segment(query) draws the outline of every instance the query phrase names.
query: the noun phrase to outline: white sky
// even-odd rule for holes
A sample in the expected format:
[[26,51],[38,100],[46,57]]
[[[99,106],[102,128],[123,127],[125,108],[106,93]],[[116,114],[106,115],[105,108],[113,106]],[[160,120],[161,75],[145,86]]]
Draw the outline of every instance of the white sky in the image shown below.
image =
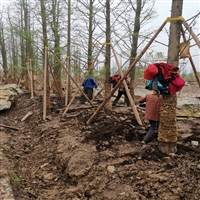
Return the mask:
[[2,8],[5,4],[10,2],[12,0],[0,0],[0,10],[2,10]]

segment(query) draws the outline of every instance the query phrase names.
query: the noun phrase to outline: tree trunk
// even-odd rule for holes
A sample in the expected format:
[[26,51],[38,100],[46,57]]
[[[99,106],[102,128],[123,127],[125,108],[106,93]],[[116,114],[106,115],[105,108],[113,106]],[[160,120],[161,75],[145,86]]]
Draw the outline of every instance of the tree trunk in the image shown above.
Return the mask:
[[[159,128],[158,137],[159,144],[158,146],[161,151],[168,154],[171,153],[175,153],[177,150],[177,145],[176,143],[178,139],[177,125],[176,118],[176,112],[177,100],[176,93],[175,95],[163,96],[163,100],[161,109],[160,124]],[[170,26],[170,34],[169,39],[168,56],[167,63],[171,64],[178,67],[179,55],[180,34],[181,32],[181,21],[177,20],[172,20]],[[182,12],[183,0],[173,0],[172,5],[171,18],[176,18],[182,15]]]
[[[141,8],[142,2],[141,0],[137,0],[136,14],[135,17],[134,30],[132,34],[132,46],[130,58],[130,66],[133,63],[135,58],[137,54],[137,49],[139,36],[140,26],[140,22]],[[134,91],[135,83],[134,85],[135,79],[135,67],[131,70],[130,75],[131,79],[130,86],[130,93],[133,99],[134,99]]]
[[177,150],[176,143],[178,135],[176,120],[176,112],[177,100],[177,96],[176,94],[174,95],[163,95],[163,98],[160,113],[160,121],[158,133],[159,133],[158,136],[159,145],[158,146],[161,151],[168,154],[171,153],[175,153]]
[[2,60],[2,64],[4,72],[5,83],[7,83],[7,76],[8,70],[7,59],[7,55],[5,43],[4,34],[3,24],[1,21],[0,30],[0,44],[1,52]]
[[21,22],[20,26],[22,33],[20,36],[20,43],[21,59],[21,63],[22,75],[21,77],[23,85],[24,86],[27,88],[26,84],[27,86],[27,83],[25,81],[26,70],[25,70],[27,66],[26,65],[26,64],[25,47],[24,49],[25,45],[25,43],[23,35],[24,35],[24,27],[23,18],[24,18],[23,14],[23,10],[21,7],[21,17],[20,15],[21,19],[20,22]]
[[[68,0],[68,31],[67,46],[67,63],[68,71],[71,75],[70,59],[71,53],[70,49],[71,43],[71,0]],[[68,100],[71,99],[71,80],[68,74],[67,73],[68,79],[67,77],[68,83],[67,82],[68,91],[67,89],[68,93],[68,98],[67,98]]]
[[23,0],[22,3],[23,12],[24,20],[24,32],[23,32],[25,40],[25,59],[27,64],[26,67],[24,74],[25,72],[25,84],[26,82],[25,86],[26,90],[29,90],[29,81],[28,70],[30,55],[30,49],[31,45],[29,41],[28,24],[28,7],[27,0]]
[[[93,0],[90,0],[89,16],[89,31],[88,29],[89,33],[88,46],[88,67],[90,68],[92,64],[93,59],[92,54],[92,45],[93,41],[92,38],[93,34],[92,30],[93,22]],[[91,69],[90,74],[93,75],[94,73],[94,69]]]
[[[105,88],[105,98],[109,95],[111,91],[110,74],[110,62],[111,56],[110,39],[111,30],[110,25],[110,0],[106,0],[106,50],[105,67],[106,74],[104,86]],[[104,111],[110,111],[112,109],[111,100],[110,98],[109,100],[105,105],[104,109],[106,110]]]
[[13,27],[9,14],[8,16],[9,24],[10,28],[11,40],[11,58],[12,62],[11,60],[12,66],[11,65],[12,75],[13,75],[16,85],[17,83],[17,73],[19,69],[18,58],[17,52],[18,50],[17,51],[18,45],[17,46],[18,42],[16,38],[17,38],[15,34],[14,35]]
[[[47,36],[47,30],[46,13],[45,0],[40,0],[41,6],[41,13],[42,21],[43,37],[43,46],[44,44],[43,53],[43,64],[45,63],[45,59],[49,59],[45,57],[45,47],[46,49],[48,45]],[[49,77],[49,73],[48,68],[47,66],[46,73],[46,77],[47,75],[45,82],[46,80],[46,88],[43,89],[46,89],[46,106],[49,111],[50,109],[50,94]]]
[[[59,22],[59,17],[60,5],[59,1],[55,0],[53,0],[52,3],[52,19],[51,27],[53,32],[54,38],[54,51],[56,55],[59,60],[61,59],[60,39],[59,30],[60,29]],[[54,88],[54,92],[59,93],[57,94],[62,94],[62,90],[61,73],[61,67],[60,63],[58,63],[56,58],[54,58],[54,68],[53,72],[55,79],[55,83],[53,83],[55,87],[52,88]]]

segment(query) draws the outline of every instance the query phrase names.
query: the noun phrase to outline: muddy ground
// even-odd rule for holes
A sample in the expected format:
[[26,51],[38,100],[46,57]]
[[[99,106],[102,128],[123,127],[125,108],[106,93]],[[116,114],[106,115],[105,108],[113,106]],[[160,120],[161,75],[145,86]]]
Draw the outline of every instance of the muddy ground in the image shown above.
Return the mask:
[[[51,97],[51,111],[47,113],[47,121],[42,120],[43,115],[42,108],[42,95],[37,95],[31,100],[30,93],[26,92],[17,96],[10,110],[1,111],[0,118],[0,123],[17,128],[18,130],[1,127],[1,131],[6,135],[7,139],[1,147],[8,160],[7,168],[14,194],[15,200],[133,200],[196,200],[200,199],[200,147],[195,145],[193,141],[200,143],[200,118],[178,118],[177,122],[179,133],[179,139],[177,143],[177,153],[173,154],[167,155],[159,151],[157,141],[153,141],[146,145],[142,145],[141,141],[145,134],[148,128],[148,122],[144,120],[144,110],[140,109],[138,110],[144,126],[137,125],[132,109],[124,104],[120,104],[109,113],[106,114],[103,110],[94,118],[90,125],[86,125],[87,121],[97,108],[102,100],[95,101],[95,108],[87,104],[81,106],[77,98],[64,118],[62,115],[64,108],[64,100],[54,96]],[[20,120],[30,111],[34,113],[24,121]]]

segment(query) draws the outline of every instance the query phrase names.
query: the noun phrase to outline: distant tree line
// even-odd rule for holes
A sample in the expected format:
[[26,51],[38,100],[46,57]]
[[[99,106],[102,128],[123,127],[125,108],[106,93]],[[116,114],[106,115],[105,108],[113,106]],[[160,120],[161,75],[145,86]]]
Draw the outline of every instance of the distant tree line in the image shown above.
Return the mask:
[[[0,35],[0,47],[1,51],[0,58],[0,66],[4,73],[4,79],[10,78],[28,81],[28,71],[32,70],[35,75],[43,73],[44,55],[44,48],[47,47],[53,51],[59,60],[68,65],[72,68],[71,72],[73,75],[80,74],[87,71],[87,66],[90,66],[101,47],[101,43],[106,43],[106,1],[94,0],[41,0],[37,1],[33,0],[16,0],[11,2],[8,6],[4,7],[1,14]],[[138,48],[142,48],[147,35],[150,36],[155,30],[145,30],[145,25],[153,20],[156,15],[154,8],[154,1],[141,0],[129,1],[118,1],[110,0],[110,34],[111,42],[115,49],[120,59],[124,61],[129,60],[126,65],[127,68],[131,61],[131,54],[136,56]],[[61,65],[50,52],[48,55],[49,64],[52,68],[54,74],[57,79],[60,79],[63,71]],[[95,69],[103,69],[105,61],[105,47],[95,64]]]

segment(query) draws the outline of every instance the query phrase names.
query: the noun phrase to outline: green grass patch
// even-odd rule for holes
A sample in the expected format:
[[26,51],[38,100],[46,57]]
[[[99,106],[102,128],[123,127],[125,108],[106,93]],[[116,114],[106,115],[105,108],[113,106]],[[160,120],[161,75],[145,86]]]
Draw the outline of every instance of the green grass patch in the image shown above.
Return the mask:
[[15,184],[20,185],[22,181],[20,177],[14,172],[9,172],[9,175],[11,179]]

